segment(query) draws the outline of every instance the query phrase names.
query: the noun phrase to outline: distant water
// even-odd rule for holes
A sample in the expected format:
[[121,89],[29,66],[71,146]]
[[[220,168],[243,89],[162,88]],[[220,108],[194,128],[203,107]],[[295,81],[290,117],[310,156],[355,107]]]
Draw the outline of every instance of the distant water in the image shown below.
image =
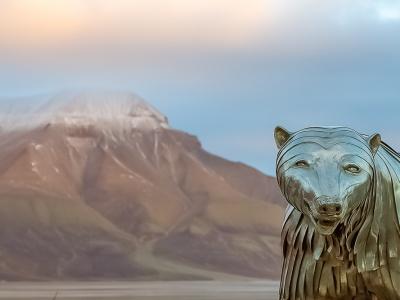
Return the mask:
[[278,282],[270,281],[248,281],[237,282],[219,281],[203,282],[183,281],[181,282],[93,282],[55,283],[0,283],[0,299],[15,299],[46,300],[50,299],[63,300],[82,300],[86,299],[107,300],[277,300]]

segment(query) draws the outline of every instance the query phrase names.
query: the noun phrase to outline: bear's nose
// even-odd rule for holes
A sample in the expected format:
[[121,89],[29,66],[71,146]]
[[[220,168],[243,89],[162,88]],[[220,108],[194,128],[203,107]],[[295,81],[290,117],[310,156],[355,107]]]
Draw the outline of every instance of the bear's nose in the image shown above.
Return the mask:
[[324,204],[320,204],[318,208],[318,212],[323,215],[331,216],[340,215],[342,211],[342,205],[339,203],[322,203]]

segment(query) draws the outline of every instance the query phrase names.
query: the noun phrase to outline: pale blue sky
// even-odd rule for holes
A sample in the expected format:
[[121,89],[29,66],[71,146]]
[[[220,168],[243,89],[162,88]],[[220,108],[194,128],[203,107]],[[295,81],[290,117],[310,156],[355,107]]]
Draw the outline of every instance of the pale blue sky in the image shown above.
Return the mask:
[[168,116],[173,127],[197,135],[207,150],[232,160],[247,163],[269,174],[274,174],[275,147],[272,135],[273,129],[278,123],[292,131],[310,125],[346,125],[366,133],[380,132],[385,141],[400,151],[400,1],[379,1],[261,0],[209,0],[165,0],[121,0],[111,1],[98,0],[20,1],[6,0],[0,4],[0,91],[2,97],[40,94],[67,89],[91,87],[130,90],[142,96]]

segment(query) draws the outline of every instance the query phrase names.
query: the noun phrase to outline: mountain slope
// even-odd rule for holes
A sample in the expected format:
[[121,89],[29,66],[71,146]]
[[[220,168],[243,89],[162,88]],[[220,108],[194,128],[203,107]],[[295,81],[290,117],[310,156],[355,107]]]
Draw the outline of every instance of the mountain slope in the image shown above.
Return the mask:
[[14,116],[13,126],[3,126],[0,136],[0,252],[3,262],[0,266],[0,276],[6,279],[130,278],[137,279],[211,279],[216,277],[243,276],[276,278],[280,268],[279,233],[284,204],[273,179],[243,164],[231,162],[206,152],[196,137],[169,127],[167,118],[141,99],[129,94],[80,93],[57,95],[23,116]]

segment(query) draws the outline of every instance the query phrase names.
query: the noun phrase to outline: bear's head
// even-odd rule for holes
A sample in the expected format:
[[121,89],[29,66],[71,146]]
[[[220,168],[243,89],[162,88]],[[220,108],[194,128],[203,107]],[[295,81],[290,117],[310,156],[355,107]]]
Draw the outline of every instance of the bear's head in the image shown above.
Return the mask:
[[374,170],[374,156],[380,144],[380,135],[376,134],[369,136],[362,135],[351,129],[344,127],[311,127],[292,133],[281,127],[276,127],[274,135],[277,146],[279,150],[277,157],[276,172],[278,182],[282,192],[289,203],[309,218],[319,233],[325,235],[333,234],[339,224],[345,223],[350,214],[366,200],[373,186]]

